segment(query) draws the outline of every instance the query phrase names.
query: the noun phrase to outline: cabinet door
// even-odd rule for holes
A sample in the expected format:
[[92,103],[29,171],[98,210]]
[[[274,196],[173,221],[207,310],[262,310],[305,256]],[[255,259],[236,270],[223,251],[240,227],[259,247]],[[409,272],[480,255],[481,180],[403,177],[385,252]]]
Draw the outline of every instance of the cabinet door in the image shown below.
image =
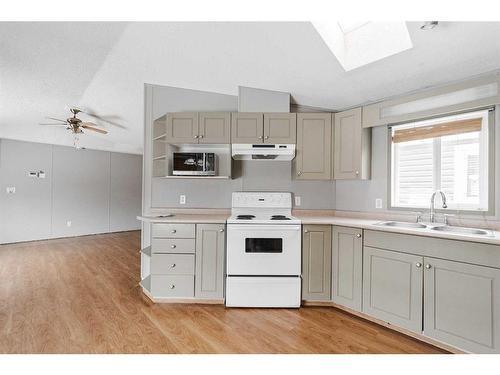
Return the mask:
[[302,270],[302,299],[315,301],[322,300],[330,300],[331,282],[331,226],[327,225],[303,225],[303,240],[302,257],[303,261]]
[[271,144],[296,144],[296,113],[264,113],[264,142]]
[[254,144],[263,142],[263,113],[232,113],[231,118],[231,143],[241,143]]
[[492,268],[432,258],[424,258],[424,334],[430,337],[468,351],[476,353],[500,353],[500,270]]
[[231,114],[228,112],[208,112],[199,114],[199,126],[198,139],[200,144],[226,144],[230,143],[230,122]]
[[294,173],[296,179],[311,180],[327,180],[331,179],[332,137],[332,115],[329,113],[297,113],[297,141],[296,156],[294,160]]
[[169,143],[198,143],[198,113],[194,112],[180,112],[178,113],[171,113],[167,114],[166,135],[166,141]]
[[364,246],[363,263],[363,311],[367,314],[406,329],[421,333],[422,329],[422,304],[423,282],[423,257],[373,248]]
[[357,108],[335,114],[335,121],[334,174],[334,179],[354,179],[361,178],[362,166],[362,125],[361,108]]
[[223,295],[225,236],[225,224],[197,224],[196,237],[196,254],[195,293],[195,297],[199,298],[222,299]]
[[333,227],[332,236],[332,300],[336,303],[350,308],[357,311],[361,311],[362,301],[362,230],[357,228],[337,227]]

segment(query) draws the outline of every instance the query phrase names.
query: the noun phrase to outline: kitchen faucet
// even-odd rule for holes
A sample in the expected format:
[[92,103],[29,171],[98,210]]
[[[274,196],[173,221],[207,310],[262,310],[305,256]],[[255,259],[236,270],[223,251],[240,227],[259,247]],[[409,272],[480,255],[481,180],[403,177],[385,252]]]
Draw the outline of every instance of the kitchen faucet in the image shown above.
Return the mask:
[[439,190],[440,191],[435,191],[432,195],[430,199],[430,208],[429,219],[431,223],[434,223],[435,221],[435,212],[434,203],[436,194],[438,193],[441,195],[442,201],[442,208],[446,209],[447,207],[446,201],[446,197],[444,193],[443,192]]

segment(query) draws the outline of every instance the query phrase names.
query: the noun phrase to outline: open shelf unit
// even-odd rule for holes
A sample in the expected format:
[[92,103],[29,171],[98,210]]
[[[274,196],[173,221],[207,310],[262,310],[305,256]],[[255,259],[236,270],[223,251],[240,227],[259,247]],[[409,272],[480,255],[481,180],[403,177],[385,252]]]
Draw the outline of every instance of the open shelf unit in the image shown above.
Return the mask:
[[[153,123],[153,153],[152,157],[153,169],[153,178],[176,179],[193,179],[216,180],[231,179],[232,160],[231,155],[231,144],[171,144],[166,142],[166,115],[156,119]],[[216,158],[216,176],[173,176],[173,152],[196,152],[198,153],[205,152],[215,153]]]

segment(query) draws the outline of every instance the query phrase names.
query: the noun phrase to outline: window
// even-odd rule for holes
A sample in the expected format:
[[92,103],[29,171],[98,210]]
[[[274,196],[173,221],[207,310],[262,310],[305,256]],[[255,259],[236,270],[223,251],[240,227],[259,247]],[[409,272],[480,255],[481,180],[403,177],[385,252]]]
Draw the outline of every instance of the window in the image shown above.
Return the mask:
[[484,110],[394,126],[390,127],[391,137],[391,203],[393,207],[418,208],[429,208],[431,194],[437,190],[443,191],[446,195],[448,208],[458,210],[472,210],[487,211],[489,206],[488,197],[488,165],[489,161],[488,144],[488,136],[489,110]]

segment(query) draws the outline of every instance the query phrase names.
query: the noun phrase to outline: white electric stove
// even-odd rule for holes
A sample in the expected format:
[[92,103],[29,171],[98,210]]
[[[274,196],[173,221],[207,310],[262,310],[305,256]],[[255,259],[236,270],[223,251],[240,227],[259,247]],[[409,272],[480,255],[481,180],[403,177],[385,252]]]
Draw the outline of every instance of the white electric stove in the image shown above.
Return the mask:
[[232,196],[232,215],[227,221],[227,266],[226,289],[226,305],[230,307],[300,307],[301,297],[301,221],[291,215],[292,203],[292,193],[249,192],[235,192]]

